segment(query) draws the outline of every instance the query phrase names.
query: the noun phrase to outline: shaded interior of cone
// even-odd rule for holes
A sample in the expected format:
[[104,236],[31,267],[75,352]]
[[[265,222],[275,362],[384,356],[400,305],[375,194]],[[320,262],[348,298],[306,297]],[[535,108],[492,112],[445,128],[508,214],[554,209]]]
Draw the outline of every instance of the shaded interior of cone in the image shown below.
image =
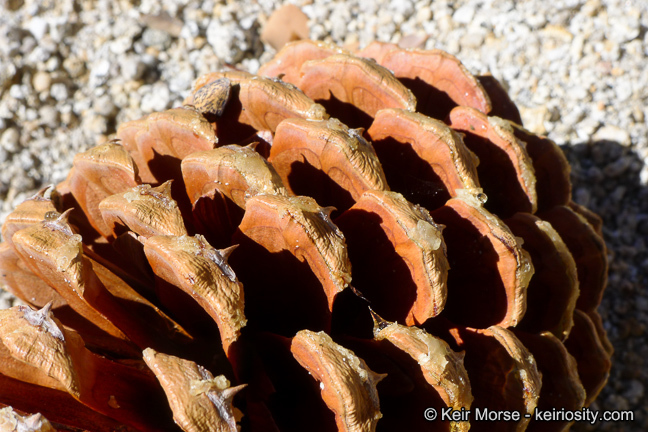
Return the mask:
[[582,311],[576,310],[574,317],[574,326],[568,338],[564,343],[566,348],[575,359],[577,363],[579,377],[586,393],[586,406],[595,400],[607,381],[611,364],[610,353],[607,352],[597,333],[595,326],[591,319]]
[[181,160],[175,156],[169,155],[163,155],[159,153],[154,148],[153,152],[154,156],[148,163],[152,173],[160,180],[160,184],[167,179],[173,179],[171,186],[171,195],[178,205],[184,221],[188,234],[194,234],[195,230],[192,223],[191,210],[192,206],[186,193],[186,189],[182,175],[181,168]]
[[381,404],[381,412],[383,416],[379,421],[377,430],[412,430],[451,431],[451,422],[430,422],[421,415],[427,408],[435,408],[438,412],[447,406],[434,388],[427,384],[420,365],[406,353],[385,340],[380,341],[355,338],[346,336],[340,338],[340,343],[352,350],[360,357],[366,360],[370,369],[388,374],[377,386]]
[[362,292],[346,289],[337,295],[332,312],[332,319],[331,334],[336,335],[347,335],[360,338],[369,339],[373,339],[373,323],[368,306],[369,302],[362,296]]
[[[569,324],[564,322],[566,311],[570,316],[570,323],[573,310],[573,299],[576,288],[567,268],[551,239],[535,225],[536,218],[526,214],[517,214],[505,221],[507,225],[515,235],[524,239],[523,247],[531,256],[535,272],[530,281],[527,291],[527,308],[525,314],[517,328],[530,332],[552,331],[559,339],[563,339],[563,333],[570,330]],[[567,309],[571,306],[572,310]]]
[[154,337],[154,339],[161,339],[160,343],[164,344],[167,338],[172,338],[174,342],[189,343],[190,339],[186,333],[180,331],[176,332],[170,328],[173,324],[166,316],[162,316],[157,308],[147,301],[139,296],[140,292],[133,292],[130,286],[116,276],[98,263],[91,260],[93,267],[101,281],[114,296],[119,303],[124,308],[126,313],[138,319],[154,328],[156,332],[158,332],[164,337]]
[[392,137],[373,141],[374,147],[383,167],[387,181],[392,189],[401,193],[409,201],[420,205],[431,211],[440,207],[450,198],[450,194],[441,179],[435,172],[431,164],[420,157],[409,143],[403,143]]
[[255,137],[258,131],[248,124],[241,121],[245,114],[239,95],[241,88],[239,84],[234,84],[231,88],[231,92],[229,100],[222,116],[210,120],[215,126],[217,136],[219,145],[236,144],[244,144],[250,142],[251,137]]
[[536,188],[538,204],[538,213],[558,205],[565,205],[570,201],[571,193],[571,185],[569,175],[569,165],[562,151],[556,144],[551,142],[546,138],[534,135],[526,131],[519,127],[514,126],[513,130],[516,138],[526,143],[525,149],[531,158],[533,165],[536,178]]
[[[482,409],[486,408],[493,411],[510,410],[516,410],[522,413],[526,412],[525,402],[527,389],[521,379],[519,366],[498,340],[492,336],[478,333],[473,330],[459,328],[449,322],[441,320],[434,321],[430,320],[425,327],[428,332],[444,339],[455,352],[465,351],[468,353],[464,360],[464,365],[469,376],[474,400],[472,406]],[[471,422],[470,430],[483,431],[500,430],[517,431],[517,422],[489,421],[487,422]]]
[[500,82],[497,79],[490,75],[481,75],[476,77],[479,82],[483,87],[491,101],[492,109],[488,114],[491,116],[497,116],[514,122],[521,125],[522,121],[519,111]]
[[[135,431],[136,429],[128,427],[109,417],[103,415],[80,403],[67,393],[56,390],[27,383],[0,374],[0,397],[2,401],[10,406],[21,407],[20,410],[31,413],[43,412],[43,407],[48,406],[52,408],[47,410],[47,417],[50,421],[67,425],[73,424],[84,430],[90,430],[98,432],[111,432],[118,430],[126,432]],[[76,431],[80,429],[70,429],[66,426],[63,430],[71,430]]]
[[577,301],[577,307],[586,312],[594,310],[600,303],[601,297],[607,281],[607,257],[605,244],[602,238],[596,234],[593,228],[582,220],[576,213],[566,206],[557,206],[547,211],[543,212],[539,216],[551,223],[563,240],[574,257],[577,269],[580,289],[580,295]]
[[300,261],[289,251],[270,252],[262,246],[238,230],[233,237],[233,243],[240,245],[230,259],[230,264],[245,288],[245,312],[249,320],[247,328],[257,330],[261,329],[291,338],[297,331],[306,328],[316,331],[324,330],[329,332],[331,324],[331,313],[328,308],[327,298],[321,284],[306,261]]
[[[115,238],[111,245],[114,249],[111,251],[110,261],[105,261],[106,255],[99,253],[98,256],[105,259],[101,261],[108,266],[108,262],[117,264],[117,266],[111,265],[110,270],[127,283],[141,295],[154,304],[157,300],[152,287],[154,279],[154,273],[145,256],[142,244],[131,234],[127,232]],[[118,270],[124,270],[119,273]],[[96,252],[95,248],[92,252]]]
[[332,214],[333,219],[353,205],[354,201],[351,195],[351,193],[338,184],[326,173],[319,168],[311,164],[307,158],[303,156],[302,161],[296,161],[290,164],[290,172],[288,175],[288,184],[292,190],[297,195],[312,196],[321,206],[332,206],[337,209]]
[[213,197],[207,196],[203,196],[196,201],[193,206],[193,214],[195,223],[196,231],[201,233],[211,245],[218,249],[228,247],[232,244],[231,240],[244,215],[244,210],[237,205],[228,197],[217,190],[213,192]]
[[369,128],[373,121],[373,117],[356,106],[352,103],[347,101],[341,100],[330,91],[330,96],[326,99],[315,99],[315,102],[320,104],[330,113],[335,113],[334,117],[351,128]]
[[458,105],[447,93],[431,85],[419,78],[411,78],[399,77],[399,79],[406,87],[412,91],[417,100],[417,112],[436,119],[444,119],[449,115],[450,111]]
[[455,209],[445,206],[430,213],[436,222],[446,226],[443,235],[447,245],[447,257],[451,269],[448,273],[448,296],[446,305],[442,315],[458,324],[476,328],[485,328],[501,321],[506,315],[508,305],[504,283],[497,267],[500,257],[489,240],[475,225],[472,221],[461,216]]
[[[573,358],[568,357],[566,349],[556,338],[549,334],[532,334],[519,331],[515,331],[517,336],[529,350],[534,357],[543,377],[537,409],[542,410],[549,410],[557,408],[568,410],[580,410],[584,403],[585,392],[578,377]],[[563,421],[553,421],[548,424],[546,422],[536,421],[532,419],[526,431],[563,431],[568,422]]]
[[70,192],[61,194],[61,212],[64,209],[72,209],[68,219],[71,225],[74,226],[83,239],[84,244],[92,247],[103,248],[110,250],[112,249],[109,243],[104,240],[97,231],[93,228],[84,212],[82,210],[80,205],[72,194]]
[[[2,255],[0,270],[3,274],[3,278],[9,286],[23,287],[21,298],[28,299],[31,306],[40,309],[49,302],[53,301],[53,311],[58,319],[64,324],[72,328],[77,328],[81,330],[85,342],[91,347],[100,352],[107,349],[110,353],[115,351],[130,354],[134,353],[132,347],[125,348],[123,342],[109,335],[89,320],[78,313],[55,291],[29,270],[22,261],[12,249],[7,249]],[[12,259],[18,267],[10,268],[6,267]]]
[[385,231],[388,227],[381,225],[384,221],[378,214],[360,209],[350,209],[334,221],[345,235],[350,259],[353,264],[353,285],[370,303],[373,310],[386,320],[404,323],[417,295],[417,288],[405,259],[398,255],[390,238],[390,233]]
[[245,415],[240,423],[243,430],[305,430],[326,431],[335,429],[335,422],[333,412],[329,410],[321,398],[319,385],[313,378],[295,359],[290,351],[291,339],[275,334],[261,331],[254,333],[250,332],[244,335],[239,344],[240,360],[236,362],[237,376],[243,381],[249,383],[245,391],[245,397],[238,406],[244,409]]
[[484,208],[502,218],[509,217],[519,211],[527,212],[531,210],[528,198],[522,187],[515,168],[510,157],[505,150],[495,145],[488,139],[477,135],[467,130],[460,131],[465,134],[464,139],[466,146],[478,156],[479,160],[477,170],[481,186],[488,198]]
[[220,340],[219,332],[215,322],[209,315],[191,296],[174,285],[156,276],[155,281],[155,293],[161,305],[172,312],[170,312],[175,320],[183,326],[191,334],[202,338]]

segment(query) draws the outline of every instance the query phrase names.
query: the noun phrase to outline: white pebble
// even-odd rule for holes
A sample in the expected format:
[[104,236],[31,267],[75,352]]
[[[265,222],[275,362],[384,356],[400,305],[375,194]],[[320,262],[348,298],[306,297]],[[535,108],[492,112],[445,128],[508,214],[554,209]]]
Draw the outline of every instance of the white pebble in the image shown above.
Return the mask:
[[26,27],[34,37],[37,41],[38,40],[42,39],[48,30],[48,25],[47,21],[43,18],[37,16],[28,21]]
[[40,71],[35,74],[33,78],[32,83],[34,90],[38,92],[42,92],[48,90],[50,86],[51,82],[51,78],[49,72]]

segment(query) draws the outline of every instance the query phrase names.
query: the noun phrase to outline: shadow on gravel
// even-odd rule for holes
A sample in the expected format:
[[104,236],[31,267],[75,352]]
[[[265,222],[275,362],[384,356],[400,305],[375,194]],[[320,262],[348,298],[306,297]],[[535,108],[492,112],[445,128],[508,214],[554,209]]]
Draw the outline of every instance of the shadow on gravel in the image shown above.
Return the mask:
[[586,206],[601,216],[603,220],[603,232],[608,249],[609,265],[609,281],[599,310],[615,350],[612,369],[608,383],[590,409],[599,411],[628,410],[634,411],[634,422],[606,422],[593,425],[580,423],[573,426],[572,431],[648,431],[648,398],[645,394],[648,386],[648,346],[647,342],[648,309],[648,186],[640,183],[640,172],[645,162],[631,149],[612,141],[599,141],[562,147],[572,167],[573,200]]

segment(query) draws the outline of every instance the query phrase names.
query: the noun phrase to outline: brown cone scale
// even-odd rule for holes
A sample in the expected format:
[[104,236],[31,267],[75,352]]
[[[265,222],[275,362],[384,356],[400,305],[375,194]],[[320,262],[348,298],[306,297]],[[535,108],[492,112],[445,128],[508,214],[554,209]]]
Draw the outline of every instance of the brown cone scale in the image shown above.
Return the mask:
[[479,160],[465,145],[461,136],[442,122],[420,114],[400,109],[384,109],[377,113],[373,122],[367,133],[373,142],[378,155],[383,164],[387,179],[394,189],[404,194],[410,201],[423,206],[431,211],[443,205],[449,198],[457,196],[459,189],[474,189],[480,187],[477,171]]
[[335,118],[324,121],[310,121],[302,119],[287,119],[278,125],[268,161],[276,168],[284,183],[297,195],[310,195],[324,206],[333,206],[340,212],[349,208],[366,190],[385,190],[389,189],[380,163],[372,145],[362,137],[361,131],[349,128]]

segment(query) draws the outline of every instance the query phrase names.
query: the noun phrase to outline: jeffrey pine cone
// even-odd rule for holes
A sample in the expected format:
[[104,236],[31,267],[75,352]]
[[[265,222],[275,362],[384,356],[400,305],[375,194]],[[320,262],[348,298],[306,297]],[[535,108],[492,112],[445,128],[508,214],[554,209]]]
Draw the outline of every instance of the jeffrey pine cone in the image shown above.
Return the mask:
[[[183,106],[120,125],[116,139],[77,155],[67,180],[22,202],[3,224],[0,264],[3,285],[27,304],[0,311],[0,426],[9,431],[374,431],[548,431],[569,429],[569,422],[540,422],[524,416],[538,410],[578,410],[591,404],[607,380],[612,349],[596,310],[607,280],[607,263],[600,218],[570,200],[569,165],[556,143],[523,129],[517,108],[493,76],[472,76],[455,57],[441,51],[405,50],[391,44],[373,43],[355,54],[324,42],[302,41],[287,45],[255,75],[238,70],[219,71],[200,78]],[[518,421],[446,421],[439,416],[443,408],[520,412]],[[430,422],[423,413],[434,407],[440,418]]]

